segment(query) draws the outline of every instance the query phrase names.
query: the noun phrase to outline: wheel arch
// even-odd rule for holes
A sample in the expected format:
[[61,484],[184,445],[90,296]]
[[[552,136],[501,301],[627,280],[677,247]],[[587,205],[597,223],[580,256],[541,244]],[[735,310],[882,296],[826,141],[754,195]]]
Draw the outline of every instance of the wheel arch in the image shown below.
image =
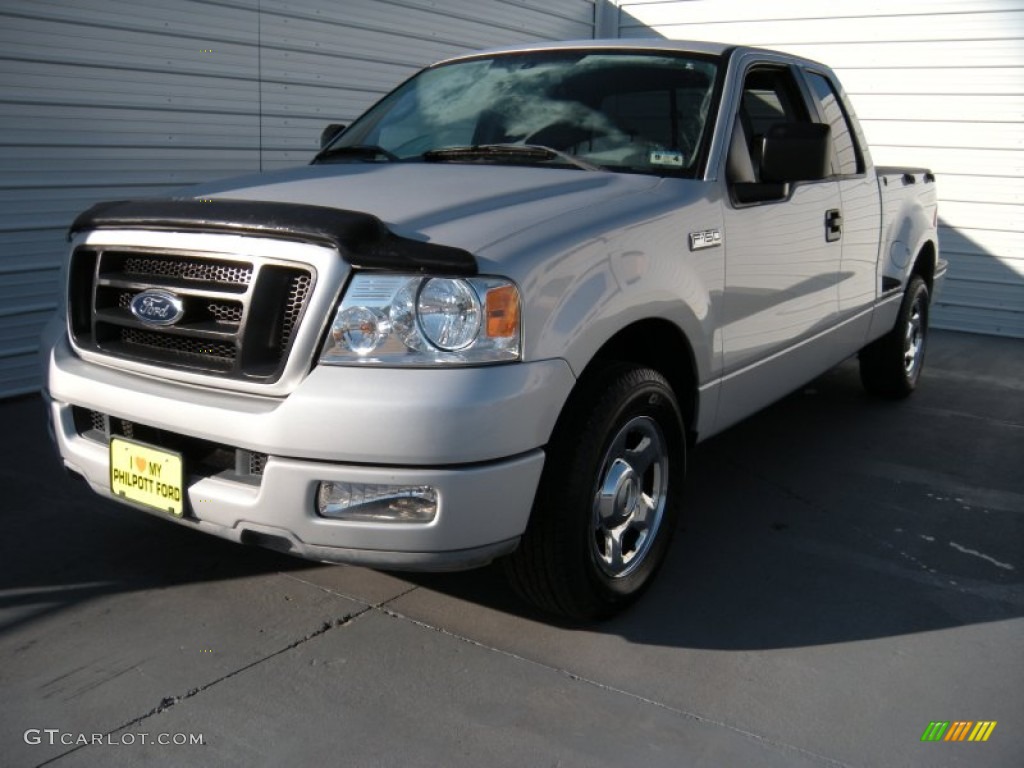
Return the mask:
[[589,361],[581,374],[582,379],[599,366],[614,362],[625,362],[649,367],[661,373],[670,383],[682,413],[687,432],[688,442],[692,445],[696,439],[696,427],[699,414],[698,371],[694,350],[684,332],[670,321],[659,318],[648,318],[634,322],[618,331],[601,346]]
[[934,294],[934,283],[937,266],[937,247],[933,240],[927,240],[920,248],[916,257],[908,279],[914,275],[918,275],[924,280],[928,288],[930,294]]

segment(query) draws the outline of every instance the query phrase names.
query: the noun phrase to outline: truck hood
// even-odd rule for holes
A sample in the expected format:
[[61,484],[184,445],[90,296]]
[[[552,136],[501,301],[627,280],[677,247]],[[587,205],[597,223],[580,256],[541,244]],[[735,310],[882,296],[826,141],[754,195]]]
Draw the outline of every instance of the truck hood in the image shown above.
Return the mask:
[[580,226],[592,225],[588,211],[614,198],[640,193],[659,185],[659,177],[566,169],[500,166],[471,164],[407,163],[396,164],[348,163],[308,166],[211,183],[187,189],[189,195],[198,198],[219,198],[297,203],[364,212],[378,216],[394,233],[410,238],[463,248],[476,253],[541,222],[572,214],[578,216]]

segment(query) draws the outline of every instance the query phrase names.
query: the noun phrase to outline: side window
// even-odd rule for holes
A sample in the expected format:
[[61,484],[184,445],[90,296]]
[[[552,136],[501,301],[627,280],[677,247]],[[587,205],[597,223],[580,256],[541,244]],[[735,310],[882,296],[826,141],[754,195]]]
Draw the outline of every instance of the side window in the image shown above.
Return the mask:
[[740,113],[752,138],[764,136],[772,126],[779,123],[800,122],[807,122],[809,119],[804,102],[800,95],[789,69],[769,68],[755,68],[747,74],[744,84]]
[[727,176],[732,183],[757,183],[761,181],[761,163],[764,138],[774,125],[790,123],[811,123],[807,107],[790,69],[786,67],[770,66],[756,66],[746,73],[737,117],[732,133],[727,165]]
[[834,145],[838,158],[840,175],[856,175],[864,172],[863,160],[853,139],[850,123],[841,102],[830,81],[819,73],[807,72],[808,81],[819,104],[826,121],[830,126]]

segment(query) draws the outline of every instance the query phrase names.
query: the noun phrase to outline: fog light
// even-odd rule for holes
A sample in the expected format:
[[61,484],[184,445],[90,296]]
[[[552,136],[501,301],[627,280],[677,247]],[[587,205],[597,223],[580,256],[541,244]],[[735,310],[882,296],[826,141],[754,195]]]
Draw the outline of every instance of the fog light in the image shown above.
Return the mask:
[[317,497],[317,511],[320,516],[338,520],[370,522],[401,523],[429,523],[435,518],[437,511],[437,491],[429,486],[399,486],[375,484],[339,482],[322,482],[319,486]]

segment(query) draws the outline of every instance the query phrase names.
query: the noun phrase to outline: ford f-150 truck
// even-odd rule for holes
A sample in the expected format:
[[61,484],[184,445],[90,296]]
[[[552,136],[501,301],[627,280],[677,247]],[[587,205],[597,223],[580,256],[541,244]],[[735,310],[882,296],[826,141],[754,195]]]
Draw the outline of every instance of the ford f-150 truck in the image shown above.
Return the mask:
[[68,470],[84,477],[95,491],[201,531],[322,561],[421,570],[470,568],[501,558],[516,590],[545,610],[581,619],[605,617],[640,595],[664,558],[681,509],[684,472],[692,447],[855,354],[868,391],[893,398],[909,395],[922,373],[930,303],[946,272],[937,252],[935,180],[929,170],[875,167],[853,110],[833,72],[821,64],[766,50],[705,43],[588,41],[474,53],[438,63],[407,80],[346,128],[326,130],[322,148],[308,166],[200,186],[173,197],[99,204],[71,225],[65,308],[46,331],[45,387],[54,438]]

